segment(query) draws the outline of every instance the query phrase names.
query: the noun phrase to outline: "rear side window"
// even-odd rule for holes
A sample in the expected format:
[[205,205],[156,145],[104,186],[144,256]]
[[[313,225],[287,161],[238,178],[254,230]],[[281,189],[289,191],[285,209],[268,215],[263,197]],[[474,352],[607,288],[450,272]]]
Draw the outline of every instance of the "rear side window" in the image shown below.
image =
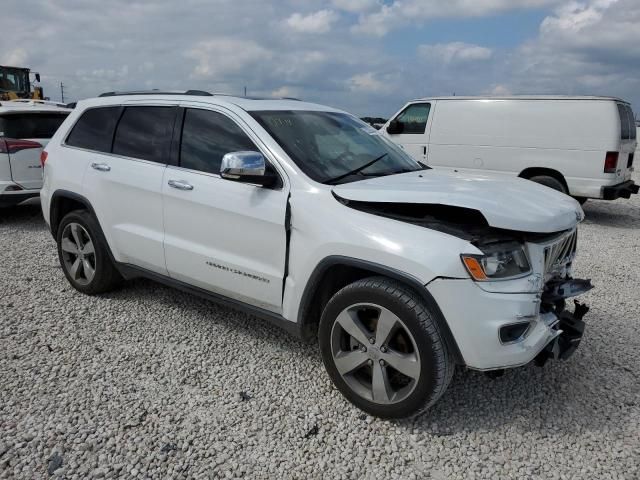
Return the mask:
[[172,107],[151,107],[126,107],[116,130],[112,151],[114,154],[161,163],[168,163],[169,153],[176,109]]
[[183,127],[180,155],[180,167],[211,173],[219,174],[222,158],[226,153],[238,151],[257,151],[256,146],[242,130],[231,119],[217,112],[197,109],[186,109]]
[[632,110],[630,106],[627,106],[627,112],[629,121],[630,131],[630,139],[635,140],[637,135],[637,134],[634,115]]
[[21,139],[29,139],[33,138],[42,139],[50,139],[65,119],[68,113],[34,113],[8,114],[4,116],[0,117],[0,136]]
[[401,113],[395,118],[402,125],[402,134],[421,134],[425,133],[427,122],[430,110],[430,104],[426,103],[424,104],[414,104],[410,105]]
[[631,110],[625,105],[621,104],[617,104],[618,111],[620,119],[621,125],[621,137],[624,141],[631,138],[631,132],[633,125],[633,120],[630,116],[628,110]]
[[102,152],[109,153],[111,149],[114,131],[116,124],[121,112],[121,107],[118,106],[114,107],[103,107],[90,109],[84,112],[73,128],[66,141],[66,145]]

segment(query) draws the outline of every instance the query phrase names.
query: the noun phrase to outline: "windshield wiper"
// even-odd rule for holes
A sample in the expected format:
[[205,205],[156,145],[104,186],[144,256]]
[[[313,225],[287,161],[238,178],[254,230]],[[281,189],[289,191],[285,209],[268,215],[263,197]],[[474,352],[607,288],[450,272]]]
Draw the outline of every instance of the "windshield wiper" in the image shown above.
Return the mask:
[[376,158],[357,168],[346,173],[331,179],[327,180],[325,183],[329,184],[333,184],[338,181],[351,175],[353,175],[367,168],[377,162],[383,158],[388,155],[388,153],[384,153]]

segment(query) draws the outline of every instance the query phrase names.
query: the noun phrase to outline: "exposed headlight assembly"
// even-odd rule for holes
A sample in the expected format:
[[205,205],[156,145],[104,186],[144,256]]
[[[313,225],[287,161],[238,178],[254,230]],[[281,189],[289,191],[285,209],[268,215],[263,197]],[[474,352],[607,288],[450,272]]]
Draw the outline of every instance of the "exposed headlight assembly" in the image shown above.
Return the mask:
[[505,280],[523,276],[531,272],[531,267],[526,254],[521,244],[514,242],[509,242],[479,247],[484,253],[484,255],[473,255],[465,254],[461,255],[462,261],[472,278],[477,281],[488,281]]

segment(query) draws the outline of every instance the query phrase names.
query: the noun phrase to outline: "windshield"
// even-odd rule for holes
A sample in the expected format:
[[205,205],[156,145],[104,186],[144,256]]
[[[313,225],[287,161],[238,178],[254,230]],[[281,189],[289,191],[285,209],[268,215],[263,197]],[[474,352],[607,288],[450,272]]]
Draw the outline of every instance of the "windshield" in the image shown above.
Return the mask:
[[29,90],[29,83],[28,72],[23,70],[0,67],[0,90],[5,91],[25,92]]
[[382,136],[372,127],[350,115],[341,113],[310,111],[256,111],[250,113],[268,132],[303,171],[307,175],[318,182],[330,184],[351,182],[377,176],[420,170],[425,168],[406,154],[397,146]]

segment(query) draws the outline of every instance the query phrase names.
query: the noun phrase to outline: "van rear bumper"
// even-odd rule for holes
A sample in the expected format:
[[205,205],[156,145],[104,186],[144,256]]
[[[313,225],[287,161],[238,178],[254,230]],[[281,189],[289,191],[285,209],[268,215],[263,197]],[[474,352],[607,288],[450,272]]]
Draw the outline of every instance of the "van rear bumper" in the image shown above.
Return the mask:
[[614,200],[620,198],[624,198],[629,199],[632,194],[638,194],[640,187],[631,180],[624,182],[616,185],[603,187],[602,194],[602,198],[606,200]]

